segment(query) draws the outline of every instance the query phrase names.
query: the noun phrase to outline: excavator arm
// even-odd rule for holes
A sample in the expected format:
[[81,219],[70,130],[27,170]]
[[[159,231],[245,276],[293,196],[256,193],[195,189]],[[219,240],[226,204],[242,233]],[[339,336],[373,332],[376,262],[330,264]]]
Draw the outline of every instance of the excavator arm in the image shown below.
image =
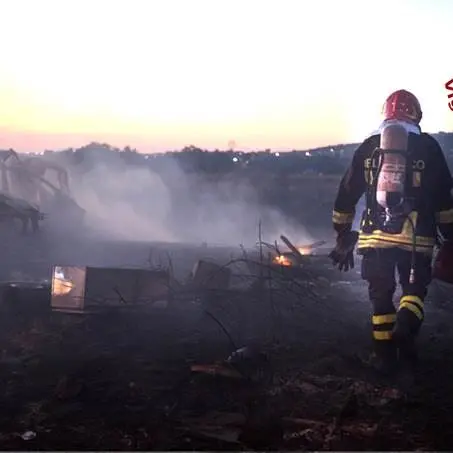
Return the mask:
[[54,171],[57,177],[58,185],[58,189],[65,194],[69,196],[69,179],[67,170],[63,167],[53,162],[48,161],[34,157],[22,161],[27,168],[31,175],[37,178],[42,182],[45,178],[46,172],[50,170]]

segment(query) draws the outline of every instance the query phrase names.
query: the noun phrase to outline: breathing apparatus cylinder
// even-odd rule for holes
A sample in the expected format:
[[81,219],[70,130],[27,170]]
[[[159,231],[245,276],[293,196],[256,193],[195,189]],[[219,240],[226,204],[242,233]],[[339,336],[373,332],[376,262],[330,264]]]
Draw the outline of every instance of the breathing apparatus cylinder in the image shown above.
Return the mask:
[[409,279],[410,283],[414,283],[415,277],[416,239],[415,230],[415,226],[409,216],[411,210],[407,200],[406,187],[409,160],[408,151],[408,130],[403,124],[391,123],[381,129],[378,168],[376,179],[376,201],[384,210],[385,214],[384,225],[389,224],[392,220],[403,218],[411,223],[412,231],[412,249],[411,266]]
[[376,202],[385,210],[386,218],[384,222],[388,222],[393,218],[400,215],[404,209],[405,201],[405,185],[407,169],[407,160],[408,134],[404,126],[397,124],[389,124],[382,129],[380,139],[379,160],[376,187]]

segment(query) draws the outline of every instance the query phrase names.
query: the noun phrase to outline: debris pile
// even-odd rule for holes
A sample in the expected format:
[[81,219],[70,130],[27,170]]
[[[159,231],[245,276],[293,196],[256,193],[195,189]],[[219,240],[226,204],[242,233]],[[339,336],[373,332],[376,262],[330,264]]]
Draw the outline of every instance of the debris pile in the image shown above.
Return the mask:
[[[453,428],[452,365],[447,359],[452,352],[451,330],[445,329],[433,340],[424,338],[426,366],[418,377],[414,394],[408,394],[398,382],[384,381],[375,375],[369,365],[369,309],[364,285],[352,293],[351,285],[338,285],[338,275],[329,268],[323,255],[299,255],[296,266],[275,266],[276,249],[266,254],[262,243],[257,250],[243,250],[227,262],[213,258],[213,253],[207,245],[184,278],[176,278],[173,262],[136,269],[54,266],[52,280],[38,284],[24,281],[4,283],[0,322],[1,361],[0,438],[4,450],[29,450],[99,450],[382,450],[449,449],[448,428]],[[441,313],[444,326],[451,320],[451,314]],[[298,271],[288,274],[287,267]]]

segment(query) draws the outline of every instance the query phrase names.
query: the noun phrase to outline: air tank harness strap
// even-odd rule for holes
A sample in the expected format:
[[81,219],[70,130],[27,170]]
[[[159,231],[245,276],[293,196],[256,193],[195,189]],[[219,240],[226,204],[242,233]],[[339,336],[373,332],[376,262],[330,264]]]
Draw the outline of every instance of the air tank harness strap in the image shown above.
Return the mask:
[[[371,220],[374,223],[376,219],[375,218],[377,211],[377,203],[376,194],[377,182],[377,178],[382,167],[383,159],[382,161],[381,156],[382,148],[376,147],[371,154],[369,162],[368,175],[368,185],[366,193],[366,210],[365,221],[368,222]],[[378,165],[375,172],[373,172],[374,162],[376,155],[378,158]]]

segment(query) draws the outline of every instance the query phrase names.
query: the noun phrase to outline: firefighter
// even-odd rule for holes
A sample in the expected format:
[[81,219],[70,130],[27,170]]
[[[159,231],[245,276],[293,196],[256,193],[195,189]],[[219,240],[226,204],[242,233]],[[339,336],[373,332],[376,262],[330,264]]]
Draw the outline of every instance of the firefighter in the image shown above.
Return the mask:
[[[424,317],[424,301],[432,276],[431,264],[433,251],[437,238],[441,239],[444,245],[440,254],[444,258],[453,254],[453,217],[452,178],[443,153],[438,143],[431,135],[422,132],[419,125],[422,118],[420,103],[413,94],[405,90],[399,90],[389,95],[383,106],[383,120],[379,129],[365,140],[355,151],[351,164],[341,181],[334,204],[333,223],[337,236],[337,244],[330,256],[340,270],[348,270],[354,266],[353,250],[357,242],[357,253],[362,256],[361,277],[368,282],[369,297],[372,304],[372,330],[375,365],[381,372],[390,373],[402,367],[413,372],[417,362],[416,338]],[[393,194],[385,193],[397,184],[400,189],[400,199],[393,210],[399,215],[389,213],[391,209],[380,204],[381,199]],[[366,197],[366,208],[362,214],[359,234],[352,229],[356,205],[364,193]],[[397,308],[392,302],[396,288],[395,269],[402,292]],[[402,177],[394,174],[385,174],[379,187],[379,179],[385,168],[396,171],[401,169],[403,163]],[[393,135],[397,143],[386,155],[384,142]],[[395,161],[395,148],[400,150],[401,161]],[[383,156],[391,160],[383,164]],[[403,128],[406,136],[400,133]]]

